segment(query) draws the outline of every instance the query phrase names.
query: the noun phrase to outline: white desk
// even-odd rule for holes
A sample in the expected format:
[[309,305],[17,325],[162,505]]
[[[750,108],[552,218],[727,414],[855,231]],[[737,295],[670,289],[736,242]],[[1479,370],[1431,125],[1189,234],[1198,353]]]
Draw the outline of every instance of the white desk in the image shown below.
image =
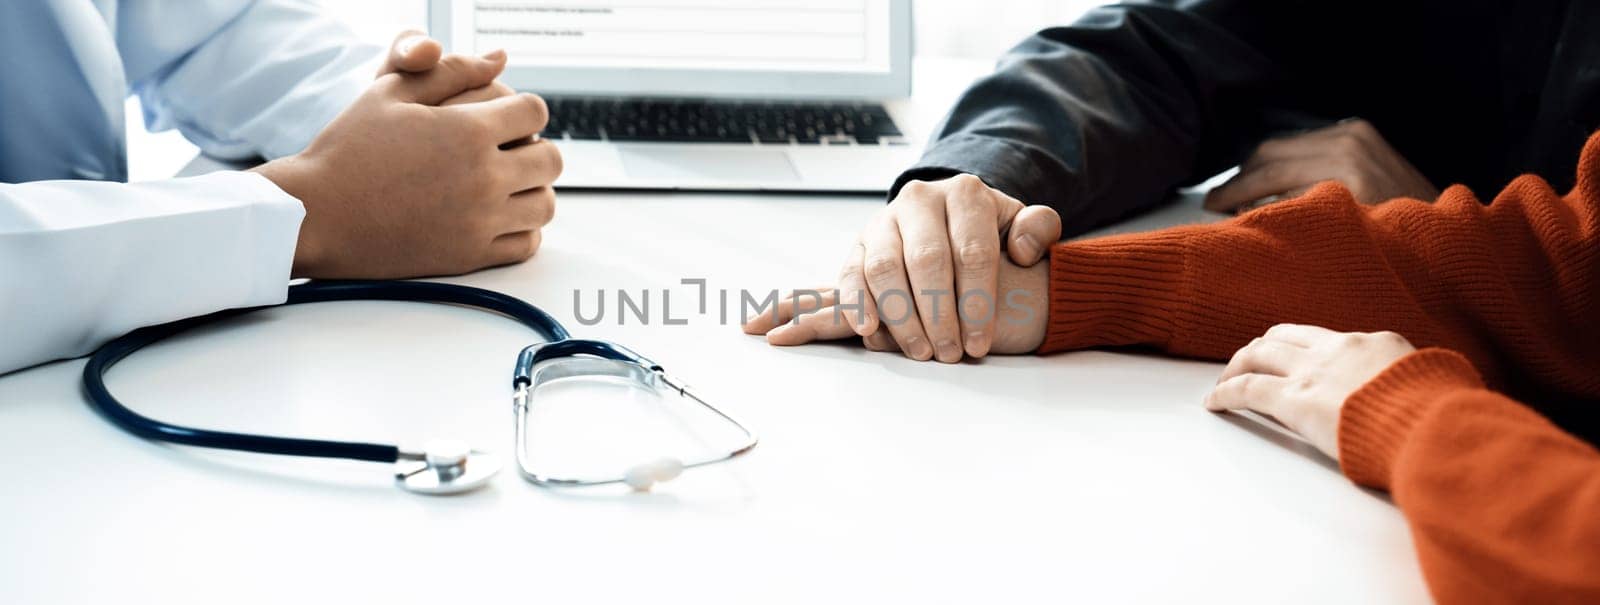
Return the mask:
[[[1385,498],[1353,487],[1310,449],[1251,422],[1205,412],[1199,402],[1220,369],[1213,364],[1104,352],[1005,358],[947,367],[841,345],[776,349],[696,311],[685,278],[706,277],[711,288],[785,289],[828,281],[855,231],[880,204],[876,198],[728,195],[565,194],[539,254],[527,264],[449,280],[499,290],[539,303],[582,335],[617,340],[661,362],[763,434],[763,443],[744,460],[687,474],[654,494],[543,491],[507,471],[483,491],[450,498],[421,497],[395,489],[383,465],[287,459],[153,444],[122,433],[92,412],[78,389],[82,360],[56,363],[0,378],[0,454],[13,469],[0,494],[0,602],[653,602],[756,603],[783,602],[1419,602],[1428,599],[1402,518]],[[134,408],[170,421],[254,432],[407,442],[444,434],[507,453],[511,442],[507,374],[528,333],[504,320],[465,310],[393,303],[338,303],[267,312],[153,347],[118,366],[109,383]],[[572,292],[620,289],[674,290],[674,317],[690,316],[687,326],[576,326]],[[1121,227],[1146,228],[1201,218],[1193,199]]]

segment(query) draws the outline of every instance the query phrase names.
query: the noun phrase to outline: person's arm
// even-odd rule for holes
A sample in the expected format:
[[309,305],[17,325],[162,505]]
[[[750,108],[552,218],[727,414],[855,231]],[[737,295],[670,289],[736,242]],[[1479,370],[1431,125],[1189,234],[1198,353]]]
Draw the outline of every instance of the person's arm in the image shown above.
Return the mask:
[[1424,574],[1434,598],[1441,603],[1521,602],[1526,603],[1600,603],[1600,500],[1600,452],[1520,403],[1486,389],[1468,360],[1445,350],[1423,350],[1400,359],[1347,398],[1339,418],[1339,456],[1344,473],[1357,483],[1390,491],[1409,524]]
[[452,274],[524,260],[533,254],[555,205],[551,184],[562,169],[559,154],[551,143],[529,139],[546,125],[545,104],[532,94],[509,95],[487,86],[506,64],[504,53],[492,53],[484,59],[449,55],[427,70],[389,70],[317,136],[305,151],[269,162],[251,173],[225,172],[194,178],[131,184],[75,181],[50,181],[0,185],[0,373],[59,358],[85,354],[112,336],[136,327],[224,309],[282,302],[290,276],[380,278]]
[[1433,204],[1403,199],[1372,207],[1358,205],[1345,188],[1324,183],[1300,199],[1265,208],[1228,222],[1060,244],[1052,250],[1049,320],[1041,352],[1104,346],[1144,345],[1187,356],[1222,360],[1276,323],[1314,324],[1338,331],[1394,330],[1420,346],[1441,346],[1465,353],[1495,383],[1510,387],[1540,387],[1571,395],[1600,396],[1600,307],[1600,136],[1594,136],[1583,151],[1576,189],[1563,198],[1534,176],[1515,180],[1490,205],[1483,205],[1464,187],[1452,187]]
[[367,89],[379,64],[381,47],[363,42],[312,0],[252,0],[227,2],[185,3],[123,2],[117,9],[117,43],[129,84],[141,99],[147,126],[153,131],[177,128],[209,156],[234,159],[283,157],[302,150],[328,123]]
[[1424,574],[1435,599],[1442,603],[1600,603],[1600,499],[1600,451],[1529,408],[1488,389],[1467,358],[1446,349],[1417,350],[1397,333],[1341,333],[1314,326],[1281,324],[1237,352],[1204,405],[1213,411],[1249,410],[1273,419],[1338,461],[1344,474],[1358,484],[1390,491],[1409,524]]
[[41,362],[88,353],[108,339],[131,329],[222,309],[279,303],[284,299],[304,209],[300,202],[259,174],[224,172],[198,177],[136,184],[72,181],[44,181],[22,184],[0,184],[0,374]]
[[1116,5],[1095,9],[1070,26],[1046,29],[1022,42],[999,61],[996,71],[969,87],[936,131],[922,159],[896,181],[889,195],[892,200],[910,180],[937,180],[959,173],[975,174],[990,186],[1028,204],[1047,204],[1059,212],[1067,235],[1078,234],[1166,200],[1178,185],[1212,175],[1240,161],[1263,135],[1288,125],[1277,121],[1287,114],[1269,107],[1272,92],[1280,90],[1270,48],[1260,48],[1260,31],[1274,24],[1293,23],[1301,31],[1316,27],[1322,21],[1279,14],[1278,3],[1206,0],[1198,2],[1158,2]]

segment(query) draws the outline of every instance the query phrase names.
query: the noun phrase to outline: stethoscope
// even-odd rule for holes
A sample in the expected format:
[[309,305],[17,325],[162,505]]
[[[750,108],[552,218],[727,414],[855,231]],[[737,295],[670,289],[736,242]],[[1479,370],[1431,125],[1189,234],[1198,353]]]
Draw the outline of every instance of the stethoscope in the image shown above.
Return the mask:
[[[548,341],[522,348],[513,371],[514,451],[522,477],[539,486],[582,486],[624,483],[637,490],[648,490],[656,483],[671,480],[685,469],[726,461],[752,450],[758,439],[747,427],[702,399],[652,361],[624,347],[604,341],[573,339],[563,325],[538,307],[511,296],[480,288],[440,283],[405,281],[315,281],[291,286],[284,306],[318,302],[364,300],[410,301],[460,305],[503,314],[537,331]],[[590,377],[618,378],[643,387],[689,399],[737,428],[744,441],[727,453],[687,462],[669,456],[628,467],[619,477],[592,478],[547,476],[532,472],[528,448],[527,420],[538,386],[551,381]],[[105,386],[104,375],[114,364],[143,347],[195,327],[269,307],[258,307],[225,311],[139,329],[107,343],[90,358],[83,372],[83,384],[93,405],[113,423],[132,434],[149,439],[194,446],[294,456],[332,458],[394,463],[396,484],[414,493],[443,494],[463,492],[485,485],[504,466],[498,456],[451,440],[431,441],[420,449],[404,449],[395,445],[307,439],[208,430],[167,423],[138,414],[116,399]]]

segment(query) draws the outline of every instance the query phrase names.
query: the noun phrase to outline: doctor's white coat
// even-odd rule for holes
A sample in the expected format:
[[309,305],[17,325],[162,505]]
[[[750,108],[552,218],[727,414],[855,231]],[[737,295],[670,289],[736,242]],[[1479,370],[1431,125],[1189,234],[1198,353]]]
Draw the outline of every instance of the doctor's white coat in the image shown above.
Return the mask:
[[380,49],[364,44],[306,0],[0,0],[0,374],[49,360],[86,354],[107,340],[134,328],[234,307],[271,304],[283,301],[304,206],[258,174],[235,172],[128,185],[123,110],[128,94],[139,94],[151,130],[175,128],[213,157],[274,157],[297,153],[371,82]]

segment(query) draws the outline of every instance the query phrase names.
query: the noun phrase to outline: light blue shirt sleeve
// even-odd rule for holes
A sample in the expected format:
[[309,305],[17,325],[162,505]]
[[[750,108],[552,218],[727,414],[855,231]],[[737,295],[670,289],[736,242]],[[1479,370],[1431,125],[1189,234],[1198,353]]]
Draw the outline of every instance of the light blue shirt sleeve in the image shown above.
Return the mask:
[[370,85],[384,49],[360,41],[349,29],[325,14],[313,0],[258,0],[248,1],[147,0],[121,3],[116,19],[117,43],[129,84],[142,100],[147,128],[154,131],[176,128],[209,155],[222,158],[246,158],[258,155],[270,159],[295,154]]

